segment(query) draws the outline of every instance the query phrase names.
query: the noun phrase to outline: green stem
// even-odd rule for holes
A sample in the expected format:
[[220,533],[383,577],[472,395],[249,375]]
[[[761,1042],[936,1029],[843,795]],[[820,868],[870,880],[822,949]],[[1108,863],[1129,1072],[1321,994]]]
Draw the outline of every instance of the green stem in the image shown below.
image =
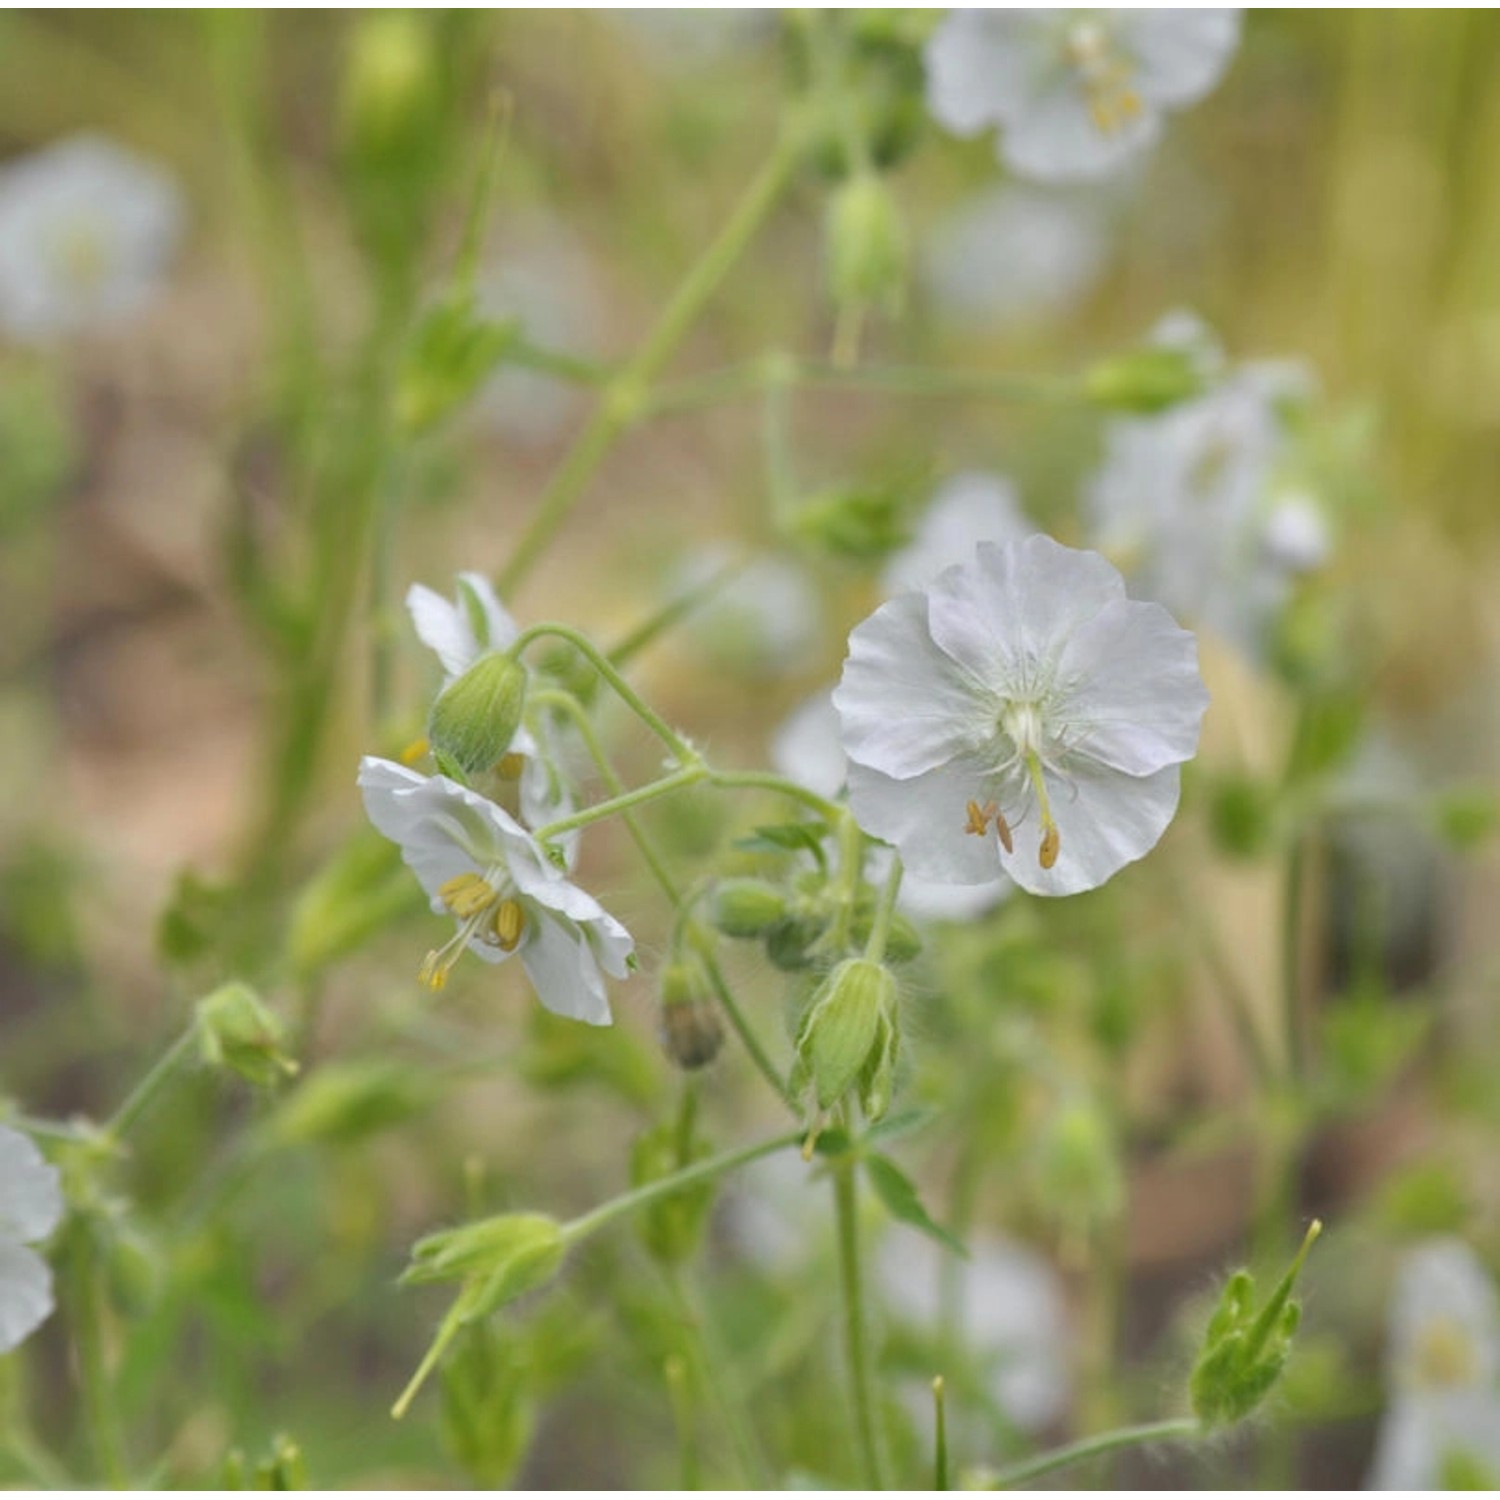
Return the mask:
[[77,1247],[72,1273],[75,1342],[84,1408],[101,1473],[109,1488],[125,1489],[131,1488],[122,1449],[113,1389],[104,1344],[104,1294],[101,1272],[92,1243]]
[[617,439],[644,413],[643,395],[769,214],[789,182],[802,151],[792,135],[784,135],[766,166],[753,180],[724,227],[682,283],[643,344],[605,390],[591,418],[553,478],[498,580],[503,597],[512,595],[556,533]]
[[804,1133],[798,1130],[705,1158],[685,1168],[618,1196],[562,1226],[567,1243],[574,1244],[593,1235],[613,1221],[699,1183],[713,1180],[739,1167],[776,1152],[801,1143]]
[[145,1075],[103,1128],[103,1135],[109,1142],[117,1142],[136,1122],[149,1106],[159,1091],[187,1056],[197,1039],[197,1028],[195,1024],[181,1034]]
[[632,659],[664,633],[726,587],[745,565],[743,560],[735,560],[715,569],[701,582],[683,591],[623,636],[606,655],[617,667]]
[[694,1406],[686,1361],[679,1355],[673,1354],[665,1361],[664,1376],[678,1438],[680,1461],[679,1490],[694,1491],[701,1489],[701,1465],[697,1449]]
[[714,786],[729,789],[758,789],[772,791],[808,807],[830,822],[837,822],[843,815],[843,810],[837,804],[786,778],[773,773],[751,772],[732,772],[706,768],[709,781]]
[[1165,1441],[1186,1440],[1201,1436],[1202,1430],[1195,1418],[1178,1418],[1118,1429],[1054,1449],[1005,1469],[991,1481],[989,1487],[995,1489],[1013,1488],[1059,1469],[1124,1448]]
[[698,944],[705,971],[723,1012],[758,1071],[795,1116],[801,1118],[801,1110],[783,1075],[777,1068],[751,1027],[708,944],[704,941]]
[[709,772],[700,764],[691,764],[658,780],[630,790],[561,819],[556,820],[535,831],[533,836],[540,842],[544,843],[561,835],[621,813],[704,780]]
[[1306,889],[1306,860],[1304,839],[1299,836],[1294,839],[1287,857],[1282,922],[1282,969],[1285,1039],[1288,1072],[1293,1082],[1301,1077],[1304,1069],[1303,1012],[1301,993],[1301,974],[1303,923],[1303,905]]
[[904,868],[900,858],[895,856],[876,909],[864,957],[870,961],[878,963],[883,959],[887,940],[904,872]]
[[57,1490],[74,1490],[79,1488],[78,1484],[52,1455],[27,1432],[12,1427],[4,1436],[0,1443],[24,1472],[28,1480],[39,1488]]
[[934,1403],[935,1447],[934,1476],[934,1489],[938,1491],[949,1490],[948,1457],[946,1417],[945,1383],[941,1375],[932,1380],[932,1390]]
[[873,1386],[864,1310],[857,1214],[856,1162],[846,1156],[832,1166],[844,1317],[845,1344],[862,1471],[862,1486],[868,1489],[884,1489],[884,1485],[873,1399]]

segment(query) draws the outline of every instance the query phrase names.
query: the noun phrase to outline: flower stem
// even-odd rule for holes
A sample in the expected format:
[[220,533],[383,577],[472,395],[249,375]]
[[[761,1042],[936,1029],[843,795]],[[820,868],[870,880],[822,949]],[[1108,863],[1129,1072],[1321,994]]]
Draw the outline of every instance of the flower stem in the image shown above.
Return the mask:
[[857,1213],[857,1164],[851,1156],[838,1159],[832,1167],[844,1318],[845,1346],[862,1470],[862,1487],[869,1489],[885,1488],[874,1412],[873,1387],[864,1309]]
[[767,164],[751,183],[722,230],[684,280],[639,350],[607,385],[589,421],[550,482],[498,581],[504,597],[513,593],[550,542],[619,436],[646,412],[644,394],[715,291],[760,228],[791,179],[802,150],[794,135],[784,134]]
[[715,786],[728,789],[761,789],[775,792],[807,807],[829,821],[838,821],[844,813],[836,804],[789,779],[769,772],[733,772],[707,768],[709,781]]
[[701,763],[686,765],[665,777],[619,794],[569,816],[549,823],[534,831],[534,837],[542,844],[560,835],[586,826],[614,815],[624,813],[634,807],[692,785],[705,779],[709,773]]
[[116,1143],[130,1129],[149,1106],[163,1086],[186,1057],[197,1039],[198,1031],[195,1023],[182,1033],[152,1067],[104,1126],[103,1133],[106,1140]]
[[932,1390],[934,1405],[935,1450],[933,1490],[944,1491],[949,1489],[945,1388],[944,1378],[940,1374],[932,1380]]
[[879,963],[884,957],[886,944],[905,868],[897,855],[893,861],[877,905],[864,957],[870,961]]
[[1051,1472],[1119,1449],[1157,1442],[1190,1439],[1201,1435],[1202,1429],[1195,1418],[1177,1418],[1117,1429],[1056,1448],[1003,1470],[989,1484],[992,1489],[1014,1488]]
[[756,1068],[792,1112],[800,1118],[801,1112],[785,1078],[777,1068],[752,1029],[707,942],[698,945],[708,979],[722,1010]]
[[92,1244],[80,1245],[75,1242],[72,1277],[75,1343],[86,1418],[102,1476],[109,1487],[123,1490],[131,1487],[121,1445],[118,1418],[105,1348],[103,1268],[99,1264]]

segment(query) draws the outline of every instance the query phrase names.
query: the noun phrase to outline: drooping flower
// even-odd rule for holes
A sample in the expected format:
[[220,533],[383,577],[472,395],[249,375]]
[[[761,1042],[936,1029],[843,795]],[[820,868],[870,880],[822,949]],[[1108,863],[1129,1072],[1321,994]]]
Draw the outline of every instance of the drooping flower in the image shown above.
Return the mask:
[[402,855],[428,894],[434,912],[450,914],[458,924],[451,940],[426,958],[419,974],[430,987],[440,989],[465,947],[490,964],[518,955],[542,1004],[554,1013],[596,1025],[611,1024],[603,974],[623,979],[634,947],[628,931],[589,895],[560,875],[535,839],[506,812],[476,792],[441,776],[426,777],[392,762],[367,756],[361,763],[359,782],[369,817],[379,831],[401,846]]
[[63,1202],[59,1174],[43,1157],[29,1137],[10,1127],[0,1125],[0,1356],[12,1351],[49,1316],[54,1306],[50,1267],[32,1247],[50,1236],[62,1218]]
[[940,315],[959,329],[1005,330],[1034,326],[1069,310],[1093,288],[1104,270],[1110,252],[1105,212],[1096,195],[1082,196],[1009,184],[987,191],[963,205],[934,231],[926,257],[924,280]]
[[980,545],[973,561],[947,569],[926,590],[898,595],[855,628],[835,700],[849,763],[849,803],[863,829],[893,844],[918,876],[976,885],[1005,873],[1034,894],[1061,895],[1092,889],[1154,846],[1178,806],[1180,764],[1194,754],[1207,694],[1198,672],[1195,642],[1160,605],[1129,600],[1119,573],[1099,555],[1070,549],[1039,533],[1019,542]]
[[1286,406],[1306,393],[1311,378],[1302,367],[1260,361],[1227,373],[1206,395],[1153,416],[1117,419],[1106,430],[1104,460],[1086,489],[1092,543],[1124,566],[1135,593],[1158,601],[1192,623],[1208,626],[1254,656],[1260,654],[1272,623],[1287,601],[1296,577],[1321,565],[1329,550],[1328,528],[1313,499],[1303,490],[1278,493],[1278,479],[1289,458]]
[[103,138],[83,134],[54,144],[0,168],[0,329],[18,340],[41,342],[131,314],[155,292],[181,238],[185,211],[177,186],[160,167]]
[[1239,9],[1169,10],[953,10],[932,34],[926,49],[928,106],[940,123],[958,135],[972,136],[989,127],[999,128],[1001,159],[1017,174],[1040,181],[1101,177],[1155,142],[1164,113],[1196,103],[1219,83],[1238,44],[1241,16]]
[[1378,1435],[1369,1487],[1383,1489],[1429,1489],[1449,1486],[1450,1470],[1500,1482],[1500,1306],[1492,1278],[1468,1246],[1453,1237],[1427,1242],[1409,1254],[1398,1275],[1391,1305],[1387,1363],[1390,1398]]
[[982,541],[1001,543],[1020,539],[1036,530],[1022,509],[1014,486],[1003,476],[981,472],[966,472],[953,475],[938,488],[922,517],[911,543],[890,559],[881,579],[886,596],[930,584],[945,568],[972,558],[974,548]]

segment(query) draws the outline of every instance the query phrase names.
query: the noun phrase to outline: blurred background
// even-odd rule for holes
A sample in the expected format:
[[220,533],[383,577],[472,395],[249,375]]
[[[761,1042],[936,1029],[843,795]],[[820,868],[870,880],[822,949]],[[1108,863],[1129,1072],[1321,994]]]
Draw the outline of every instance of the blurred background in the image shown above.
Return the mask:
[[[160,1098],[67,1232],[110,1270],[107,1351],[135,1474],[168,1483],[219,1483],[231,1449],[253,1466],[287,1433],[319,1485],[674,1485],[690,1449],[708,1482],[845,1474],[827,1192],[793,1159],[760,1167],[674,1221],[592,1244],[552,1292],[475,1334],[404,1424],[385,1417],[445,1306],[441,1289],[396,1287],[411,1241],[436,1226],[505,1207],[577,1213],[619,1190],[681,1107],[683,1077],[659,1049],[653,971],[669,916],[615,827],[589,838],[586,884],[635,931],[645,961],[599,1035],[543,1014],[518,973],[462,969],[437,1003],[413,979],[437,926],[390,853],[362,840],[354,767],[419,735],[434,675],[399,606],[412,580],[446,592],[460,568],[497,575],[610,368],[634,349],[762,161],[788,100],[806,92],[795,31],[774,12],[7,14],[0,26],[0,1093],[32,1116],[105,1118],[217,984],[254,983],[294,1025],[299,1080],[267,1095],[205,1068]],[[1060,192],[1007,182],[988,138],[956,142],[925,117],[918,77],[889,179],[912,249],[905,307],[866,326],[863,362],[1063,376],[1140,342],[1167,312],[1191,308],[1235,359],[1295,359],[1317,373],[1298,453],[1334,540],[1267,656],[1202,633],[1213,707],[1179,820],[1153,859],[1074,902],[1013,901],[932,941],[910,980],[908,1096],[937,1121],[895,1148],[931,1210],[976,1250],[964,1286],[870,1208],[879,1235],[880,1371],[901,1472],[925,1473],[930,1376],[948,1377],[958,1462],[996,1465],[1040,1440],[1171,1413],[1219,1275],[1243,1261],[1276,1275],[1314,1213],[1329,1227],[1307,1271],[1305,1332],[1269,1420],[1230,1444],[1095,1470],[1120,1485],[1362,1484],[1391,1395],[1386,1327],[1403,1257],[1434,1236],[1459,1236],[1487,1267],[1500,1250],[1493,816],[1500,653],[1500,20],[1485,12],[1253,12],[1225,83],[1171,121],[1157,150],[1104,184]],[[642,421],[619,443],[510,607],[614,644],[727,560],[737,581],[640,650],[631,671],[661,713],[728,765],[761,766],[786,715],[836,676],[849,629],[878,601],[877,565],[813,517],[813,499],[861,494],[909,527],[955,473],[1006,474],[1033,520],[1073,542],[1109,415],[1078,401],[797,390],[774,424],[754,394]],[[805,171],[673,361],[676,379],[781,351],[822,359],[836,328],[822,268],[828,177]],[[393,454],[388,414],[415,328],[476,244],[475,294],[513,339],[475,398]],[[65,1315],[0,1370],[37,1437],[89,1474]],[[93,243],[60,246],[75,300],[25,279],[28,226],[67,193],[113,214],[136,279],[112,282]],[[735,844],[770,813],[692,794],[649,819],[684,868],[764,857]],[[693,1084],[700,1127],[718,1148],[780,1124],[734,1044]],[[756,1022],[784,1057],[791,981],[752,949],[735,959]],[[901,78],[932,19],[896,12],[865,38]],[[468,227],[496,110],[505,130],[481,241]],[[615,724],[623,764],[648,775],[649,753]]]

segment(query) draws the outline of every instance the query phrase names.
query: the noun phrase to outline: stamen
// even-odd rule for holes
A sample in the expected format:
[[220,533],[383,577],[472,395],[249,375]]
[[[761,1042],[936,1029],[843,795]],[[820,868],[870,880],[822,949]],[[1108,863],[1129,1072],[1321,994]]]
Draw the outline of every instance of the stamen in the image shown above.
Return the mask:
[[408,744],[401,752],[398,758],[401,764],[411,766],[428,754],[430,746],[427,737],[419,737]]
[[1014,850],[1011,827],[1003,815],[997,809],[994,814],[995,829],[1000,842],[1007,854],[1013,854]]
[[989,821],[1000,817],[996,803],[992,801],[987,802],[982,808],[976,800],[969,800],[967,804],[967,821],[964,829],[967,834],[982,836],[987,833]]
[[1060,848],[1060,836],[1056,824],[1048,826],[1042,838],[1039,850],[1039,863],[1044,870],[1050,870],[1055,865]]
[[1050,870],[1055,864],[1060,851],[1060,833],[1050,810],[1050,804],[1039,756],[1033,751],[1026,754],[1026,766],[1036,797],[1043,832],[1038,856],[1041,867]]
[[472,872],[465,872],[450,879],[439,887],[438,895],[450,912],[462,920],[466,920],[493,906],[497,899],[497,892],[479,875]]
[[515,950],[520,940],[524,925],[524,913],[519,901],[508,899],[500,903],[493,920],[494,937],[503,951],[509,953]]
[[525,766],[525,756],[515,752],[510,752],[501,757],[494,767],[494,773],[503,780],[515,780],[519,778]]

